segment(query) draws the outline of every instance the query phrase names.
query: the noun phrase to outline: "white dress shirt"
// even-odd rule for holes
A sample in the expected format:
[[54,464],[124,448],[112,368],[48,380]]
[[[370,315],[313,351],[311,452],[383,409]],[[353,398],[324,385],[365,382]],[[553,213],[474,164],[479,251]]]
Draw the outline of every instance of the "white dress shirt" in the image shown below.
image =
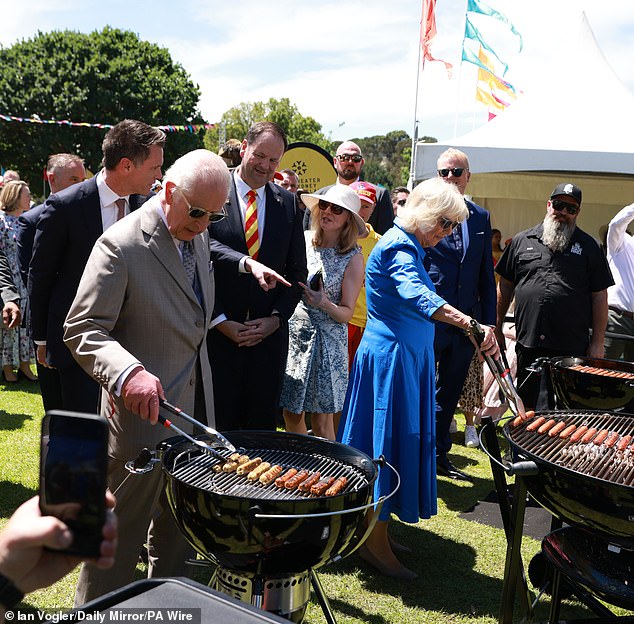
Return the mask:
[[627,226],[634,220],[634,202],[619,211],[609,224],[607,236],[607,258],[615,283],[608,288],[608,305],[616,307],[623,311],[634,312],[634,239],[626,233]]
[[126,200],[125,215],[129,214],[130,210],[129,195],[124,196],[120,196],[109,188],[103,176],[103,170],[97,174],[96,182],[100,201],[103,232],[117,221],[118,208],[115,202],[121,198]]

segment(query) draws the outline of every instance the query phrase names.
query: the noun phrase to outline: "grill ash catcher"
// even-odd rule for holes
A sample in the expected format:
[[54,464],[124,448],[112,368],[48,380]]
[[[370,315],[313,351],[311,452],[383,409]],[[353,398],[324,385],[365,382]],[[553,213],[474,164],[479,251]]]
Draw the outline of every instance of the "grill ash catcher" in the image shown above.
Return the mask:
[[[164,473],[167,498],[178,528],[196,551],[210,565],[215,565],[209,587],[294,622],[303,620],[312,589],[328,624],[335,624],[335,618],[317,574],[319,568],[347,557],[363,543],[373,528],[384,502],[398,490],[400,479],[395,469],[382,458],[374,460],[358,450],[336,442],[304,435],[265,431],[238,431],[219,434],[228,444],[221,443],[207,434],[194,437],[185,434],[163,441],[148,463],[148,470],[160,461]],[[318,496],[277,487],[274,482],[264,485],[233,472],[229,473],[218,469],[236,447],[251,458],[260,457],[263,462],[337,478],[345,476],[348,481],[342,491],[332,496]],[[373,501],[374,483],[378,478],[389,479],[392,486],[390,494]],[[141,459],[137,458],[129,467],[138,470]]]

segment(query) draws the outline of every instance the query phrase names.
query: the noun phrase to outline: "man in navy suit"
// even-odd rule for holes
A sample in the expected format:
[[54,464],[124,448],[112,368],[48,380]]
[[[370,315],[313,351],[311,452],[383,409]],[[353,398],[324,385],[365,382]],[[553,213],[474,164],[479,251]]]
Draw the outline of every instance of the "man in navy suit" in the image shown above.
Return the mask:
[[[73,185],[85,181],[86,175],[83,160],[75,154],[62,153],[50,155],[47,161],[46,175],[52,194],[57,193]],[[42,203],[23,213],[18,220],[17,243],[20,271],[24,284],[28,287],[29,268],[37,225],[46,204]],[[63,405],[62,399],[61,386],[57,369],[43,365],[36,361],[40,388],[45,412],[55,409],[62,409]]]
[[[270,181],[287,146],[286,136],[279,125],[269,122],[258,122],[250,128],[241,146],[242,162],[233,173],[227,204],[227,219],[209,225],[216,289],[214,317],[208,337],[209,353],[213,377],[216,421],[218,430],[239,429],[275,429],[279,408],[279,397],[288,348],[288,321],[301,297],[297,282],[305,282],[307,277],[306,256],[301,210],[297,208],[294,195]],[[272,288],[262,287],[258,274],[263,264],[291,283],[290,287],[278,284]]]
[[97,382],[84,372],[76,362],[63,341],[63,324],[74,297],[88,258],[98,237],[111,225],[144,202],[154,181],[162,178],[163,148],[166,135],[161,131],[136,120],[124,120],[108,131],[102,144],[104,168],[92,178],[48,197],[38,222],[30,265],[29,290],[31,309],[32,337],[37,345],[37,358],[41,365],[58,368],[62,391],[63,409],[91,413],[98,412],[99,388]]
[[[470,217],[434,247],[427,250],[431,263],[429,274],[436,287],[437,293],[450,304],[484,324],[495,326],[496,319],[496,288],[493,270],[490,217],[487,211],[465,198]],[[461,331],[446,324],[437,324],[434,348],[437,366],[436,389],[436,425],[437,473],[454,479],[471,480],[469,476],[457,469],[450,461],[447,455],[452,445],[450,427],[474,351],[473,344]],[[470,176],[468,156],[461,151],[451,148],[440,155],[437,163],[438,175],[448,183],[454,184],[464,196]]]

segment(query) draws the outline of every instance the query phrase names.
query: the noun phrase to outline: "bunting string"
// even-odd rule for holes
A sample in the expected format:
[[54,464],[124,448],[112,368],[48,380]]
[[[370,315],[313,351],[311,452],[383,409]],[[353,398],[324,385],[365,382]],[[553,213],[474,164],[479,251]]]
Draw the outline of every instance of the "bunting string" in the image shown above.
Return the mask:
[[[115,126],[111,124],[80,122],[75,122],[67,120],[43,120],[37,116],[28,118],[19,117],[10,115],[0,114],[0,121],[23,123],[54,125],[76,127],[87,127],[103,129],[109,129]],[[197,133],[201,130],[207,130],[215,128],[217,124],[196,124],[192,125],[159,125],[155,127],[165,132],[171,133],[176,132],[184,132]]]

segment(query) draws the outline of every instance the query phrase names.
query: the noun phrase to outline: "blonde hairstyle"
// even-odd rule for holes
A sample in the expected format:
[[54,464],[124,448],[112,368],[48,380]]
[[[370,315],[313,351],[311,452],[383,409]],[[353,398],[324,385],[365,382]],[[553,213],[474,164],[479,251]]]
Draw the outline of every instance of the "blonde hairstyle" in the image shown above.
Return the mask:
[[438,157],[437,162],[441,162],[439,161],[446,158],[454,158],[460,160],[468,172],[470,169],[469,160],[467,155],[463,152],[455,148],[448,148]]
[[397,214],[402,226],[408,232],[413,234],[417,229],[424,233],[433,229],[437,224],[440,218],[463,222],[469,215],[464,198],[455,185],[447,183],[440,178],[431,178],[416,186],[410,194],[404,206],[399,206]]
[[[355,220],[350,211],[344,208],[344,212],[348,217],[347,221],[340,233],[336,249],[338,253],[343,254],[353,249],[357,245],[358,233],[358,228]],[[311,229],[313,233],[312,241],[313,247],[321,247],[323,240],[323,232],[320,221],[319,201],[311,210]]]
[[26,182],[19,180],[7,182],[3,187],[0,193],[0,209],[7,213],[11,213],[17,209],[20,196],[23,188],[29,188]]

